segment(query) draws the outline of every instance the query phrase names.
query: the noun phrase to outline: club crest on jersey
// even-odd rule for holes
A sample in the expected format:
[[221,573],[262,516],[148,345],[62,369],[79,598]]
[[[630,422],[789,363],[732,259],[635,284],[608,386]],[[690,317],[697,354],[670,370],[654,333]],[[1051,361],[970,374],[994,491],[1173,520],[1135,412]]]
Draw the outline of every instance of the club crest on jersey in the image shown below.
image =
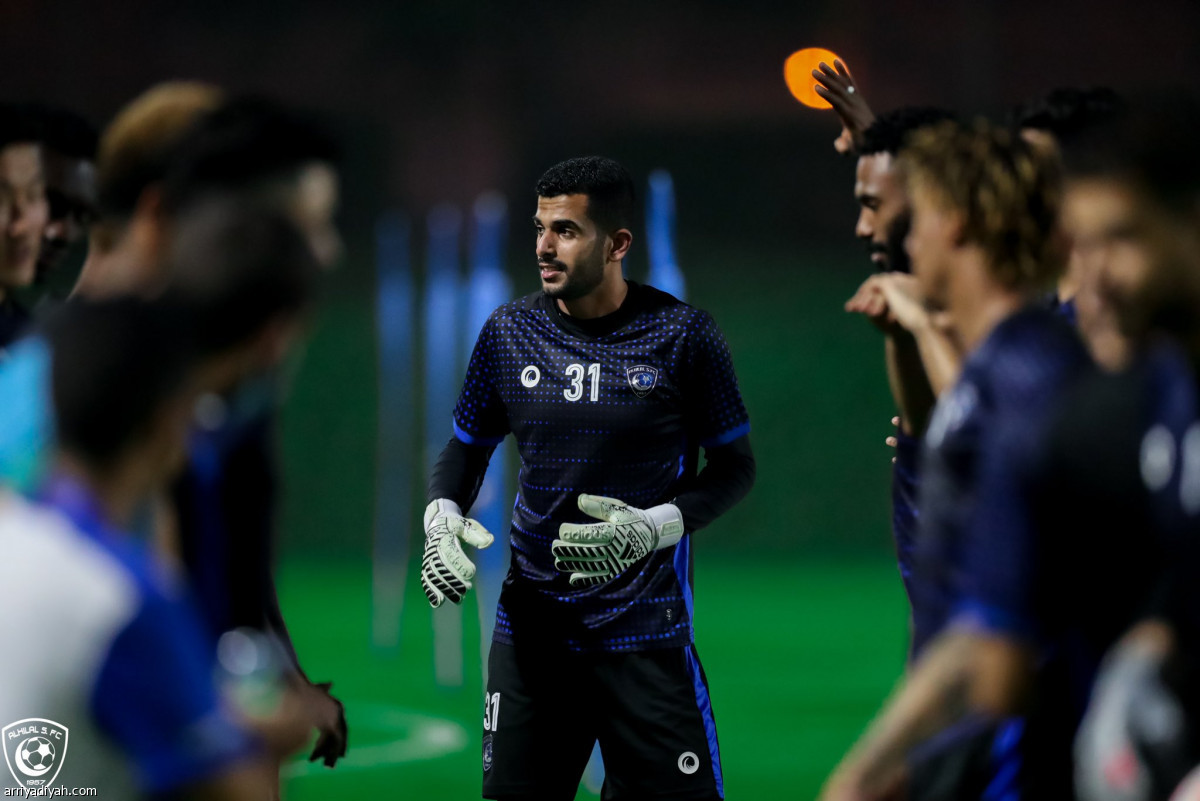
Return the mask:
[[635,395],[639,398],[645,398],[656,386],[659,372],[657,368],[646,365],[638,365],[627,368],[627,379]]
[[56,779],[66,756],[68,741],[68,728],[48,719],[29,718],[11,723],[0,730],[0,738],[3,742],[5,760],[11,774],[21,787],[32,788],[49,788]]

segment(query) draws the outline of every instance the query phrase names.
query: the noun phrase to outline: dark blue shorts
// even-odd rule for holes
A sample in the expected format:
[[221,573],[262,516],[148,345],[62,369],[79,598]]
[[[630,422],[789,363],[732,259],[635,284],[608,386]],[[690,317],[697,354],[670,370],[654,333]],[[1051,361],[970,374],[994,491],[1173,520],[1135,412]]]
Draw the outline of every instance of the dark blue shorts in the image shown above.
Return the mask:
[[483,738],[483,796],[489,799],[573,800],[594,745],[598,740],[607,772],[601,798],[606,799],[723,799],[723,788],[718,744],[707,683],[694,646],[615,654],[582,654],[493,643],[490,655]]

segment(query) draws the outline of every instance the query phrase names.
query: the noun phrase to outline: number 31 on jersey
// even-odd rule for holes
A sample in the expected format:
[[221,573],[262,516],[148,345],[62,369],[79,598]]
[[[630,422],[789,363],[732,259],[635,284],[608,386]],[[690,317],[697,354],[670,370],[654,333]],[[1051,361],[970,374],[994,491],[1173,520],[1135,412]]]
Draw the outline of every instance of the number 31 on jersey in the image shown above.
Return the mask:
[[598,401],[601,370],[600,363],[592,363],[585,368],[582,364],[575,363],[570,365],[566,369],[566,375],[571,384],[563,392],[566,400],[573,402],[580,401],[583,397],[585,389],[585,376],[589,381],[590,385],[589,398],[592,402]]

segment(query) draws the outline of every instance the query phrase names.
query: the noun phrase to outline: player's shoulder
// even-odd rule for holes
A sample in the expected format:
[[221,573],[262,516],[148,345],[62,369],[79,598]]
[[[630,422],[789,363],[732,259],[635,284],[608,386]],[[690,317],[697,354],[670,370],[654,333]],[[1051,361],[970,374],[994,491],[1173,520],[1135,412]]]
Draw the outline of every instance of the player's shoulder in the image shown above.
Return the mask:
[[0,582],[7,588],[29,587],[46,596],[47,606],[41,607],[47,614],[47,624],[53,607],[62,618],[82,616],[107,618],[115,625],[132,616],[145,594],[145,572],[105,544],[83,533],[65,516],[54,509],[28,501],[14,493],[5,491],[0,497],[0,548],[6,555],[0,564]]
[[716,327],[712,314],[703,309],[688,303],[669,293],[652,286],[630,281],[631,292],[635,293],[641,315],[660,318],[684,325],[690,330],[701,330]]
[[999,325],[994,335],[981,351],[979,365],[989,381],[1006,395],[1017,400],[1026,392],[1040,393],[1044,388],[1066,384],[1089,367],[1091,361],[1079,335],[1069,323],[1051,311],[1035,307],[1020,311]]
[[544,317],[546,313],[544,293],[537,291],[507,302],[495,308],[489,316],[485,327],[517,321],[526,321],[534,317]]
[[1033,351],[1059,355],[1067,359],[1075,359],[1084,352],[1083,345],[1075,328],[1061,315],[1051,310],[1034,305],[1020,310],[998,326],[1001,341],[1010,348],[1024,348]]

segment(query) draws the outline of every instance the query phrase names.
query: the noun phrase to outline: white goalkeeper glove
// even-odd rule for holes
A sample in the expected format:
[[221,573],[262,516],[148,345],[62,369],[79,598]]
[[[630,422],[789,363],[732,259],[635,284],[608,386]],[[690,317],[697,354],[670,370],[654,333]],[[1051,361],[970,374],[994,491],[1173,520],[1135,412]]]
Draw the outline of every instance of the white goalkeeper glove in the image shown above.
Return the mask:
[[424,515],[426,542],[422,563],[421,576],[422,587],[432,607],[437,608],[447,599],[456,604],[460,602],[471,587],[476,567],[463,551],[460,540],[481,549],[493,544],[494,538],[479,522],[464,517],[457,503],[446,499],[436,499],[429,504]]
[[560,524],[558,537],[551,545],[557,571],[569,573],[571,586],[586,587],[607,582],[652,551],[675,545],[685,533],[681,511],[672,504],[665,504],[642,510],[611,498],[581,494],[577,500],[581,511],[604,522],[589,524]]

